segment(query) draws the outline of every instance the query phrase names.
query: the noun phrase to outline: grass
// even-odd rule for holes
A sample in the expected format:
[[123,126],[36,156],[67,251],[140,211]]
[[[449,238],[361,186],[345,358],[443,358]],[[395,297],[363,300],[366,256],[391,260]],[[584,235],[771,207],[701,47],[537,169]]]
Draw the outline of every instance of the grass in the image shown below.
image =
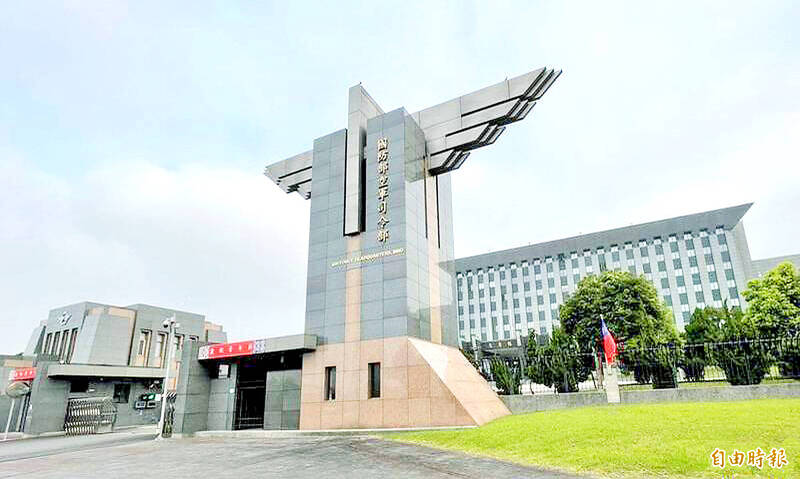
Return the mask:
[[[590,407],[507,416],[475,429],[385,434],[389,439],[466,452],[525,464],[610,477],[659,477],[666,478],[689,477],[723,477],[723,472],[740,477],[800,478],[800,399],[768,399],[736,402],[674,403]],[[771,448],[785,448],[788,464],[781,469],[770,468],[765,461],[763,469],[727,466],[724,470],[711,466],[710,455],[716,447],[731,453],[735,449],[746,452],[757,447],[769,453]]]

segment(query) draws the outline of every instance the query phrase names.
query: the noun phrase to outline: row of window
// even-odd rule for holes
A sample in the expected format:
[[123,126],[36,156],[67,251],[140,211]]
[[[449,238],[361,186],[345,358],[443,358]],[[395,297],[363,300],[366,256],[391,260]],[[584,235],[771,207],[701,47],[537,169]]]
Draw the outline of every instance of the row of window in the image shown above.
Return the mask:
[[[705,258],[709,279],[712,289],[716,289],[717,275],[712,255],[708,253]],[[732,267],[729,254],[725,252],[723,256],[726,280],[729,288],[735,286]],[[673,267],[679,289],[686,285],[683,275],[683,267],[680,258],[674,258]],[[699,266],[696,257],[690,257],[689,260],[693,283],[700,284]],[[486,298],[485,290],[482,280],[482,270],[479,270],[478,298]],[[490,269],[489,297],[493,300],[496,295],[495,283],[492,279],[493,275],[491,266]],[[543,284],[539,274],[535,282],[540,305],[542,302]],[[566,292],[569,288],[566,275],[566,271],[562,271],[560,281],[562,292]],[[468,286],[467,295],[468,299],[474,299],[475,295],[474,291],[471,287],[471,276],[467,276]],[[507,286],[501,284],[500,291],[504,307],[507,303],[506,296],[508,290]],[[662,276],[666,276],[666,265],[665,261],[658,261],[658,269]],[[647,261],[643,266],[645,275],[648,279],[652,279],[650,265]],[[548,289],[555,290],[555,278],[547,277]],[[463,285],[458,291],[458,301],[463,304],[464,296]],[[515,283],[510,285],[512,293],[519,293],[520,285]],[[578,270],[573,270],[575,285],[580,281],[580,275]],[[530,283],[526,280],[522,286],[523,290],[528,292],[532,289]],[[662,287],[666,287],[666,277],[661,277]],[[635,267],[628,268],[635,274]],[[492,310],[496,310],[496,306],[491,305]],[[554,294],[550,293],[552,303]],[[463,314],[463,305],[459,313]],[[512,269],[512,274],[517,270]],[[505,271],[500,271],[502,276]]]
[[[673,306],[671,290],[662,290],[661,292],[665,301],[675,312],[676,323],[681,317],[684,322],[688,321],[688,296],[685,286],[678,286],[677,291],[683,315],[679,315],[678,308]],[[469,319],[469,326],[475,336],[475,319],[473,315],[475,311],[475,306],[471,304],[467,305],[470,315],[465,317],[463,304],[459,304],[459,328],[464,336],[467,328],[464,319]],[[740,306],[739,293],[734,282],[730,279],[728,291],[731,306]],[[722,305],[722,296],[719,284],[714,282],[711,286],[711,295],[714,305],[718,307]],[[705,306],[705,296],[702,290],[702,285],[694,285],[696,306],[701,308]],[[538,304],[538,313],[540,325],[546,321],[545,312],[547,307],[544,303],[544,296],[537,296]],[[525,296],[524,301],[528,311],[526,312],[529,330],[534,328],[533,315],[530,310],[533,301],[531,297]],[[550,302],[550,307],[556,306],[556,309],[551,309],[551,316],[554,322],[558,319],[557,300],[555,293],[550,293],[548,298]],[[516,313],[521,306],[520,299],[514,298],[511,303],[515,309],[510,311]],[[518,330],[521,323],[520,314],[514,314],[515,323]],[[506,314],[509,305],[508,301],[502,301],[502,306]],[[486,313],[486,305],[479,304],[478,308],[481,313]],[[496,312],[497,306],[493,302],[490,306],[491,312]],[[504,324],[509,324],[509,317],[504,314],[503,319]],[[481,326],[485,325],[486,317],[481,314]],[[502,337],[509,339],[509,333],[505,330]],[[569,293],[564,292],[564,300],[569,299]],[[493,323],[497,322],[497,316],[492,316]],[[502,336],[496,333],[494,338],[498,339]],[[486,335],[482,334],[483,340],[487,340]],[[541,329],[543,335],[545,329],[542,325]]]
[[[368,398],[381,398],[381,362],[368,363]],[[325,367],[324,382],[324,400],[328,401],[332,401],[336,400],[336,366]]]
[[[68,330],[51,332],[46,335],[42,353],[57,356],[58,360],[67,363],[71,363],[76,343],[79,328]],[[151,345],[152,331],[148,330],[141,330],[139,340],[135,365],[148,367],[150,362],[149,358]],[[157,335],[156,350],[156,365],[151,366],[160,368],[164,366],[166,351],[165,345],[167,334],[160,331]],[[177,358],[183,348],[184,336],[177,333],[174,337],[174,342]],[[198,341],[198,336],[189,336],[190,341]]]
[[[727,286],[731,292],[730,298],[738,298],[738,292],[734,278],[734,273],[732,269],[725,269],[725,277]],[[713,292],[720,290],[716,272],[713,263],[708,265],[708,281]],[[675,278],[678,293],[686,293],[686,279],[681,269],[677,269]],[[701,276],[697,267],[691,267],[691,281],[694,286],[695,291],[701,291]],[[505,285],[501,285],[500,291],[501,293],[500,306],[504,311],[509,308],[507,293],[508,289]],[[496,293],[495,288],[489,287],[489,294],[490,298],[489,307],[491,312],[497,311],[499,305],[495,300]],[[537,281],[537,291],[536,302],[542,310],[545,303],[541,282]],[[669,280],[665,275],[660,278],[660,286],[663,294],[670,294]],[[459,290],[458,299],[458,312],[459,316],[464,316],[464,300],[463,295]],[[567,287],[562,289],[565,301],[569,296],[566,279],[562,278],[561,285]],[[512,298],[513,309],[521,306],[520,297],[517,295]],[[527,307],[533,306],[533,297],[526,295],[524,301]],[[556,294],[552,292],[548,295],[550,304],[555,304],[557,300]],[[477,307],[481,313],[486,312],[487,307],[485,303],[480,302]],[[467,309],[470,314],[475,314],[475,304],[467,304]],[[512,294],[519,292],[519,285],[513,284],[511,290]],[[526,282],[522,288],[526,292],[530,292],[530,285]],[[478,290],[478,298],[485,298],[484,290]],[[474,299],[474,293],[471,289],[467,295],[469,299]],[[554,289],[553,284],[550,279],[548,282],[550,291]]]
[[[481,280],[478,284],[477,292],[478,298],[486,298],[486,288],[489,292],[489,297],[494,298],[497,292],[496,283],[491,279],[487,289]],[[710,254],[705,258],[706,268],[711,283],[717,283],[716,267]],[[699,282],[699,266],[696,257],[689,257],[689,270],[695,280]],[[683,281],[683,265],[680,258],[671,260],[675,277]],[[723,266],[727,281],[733,281],[733,271],[729,256],[724,258]],[[543,281],[538,274],[533,282],[537,293],[541,294],[544,289]],[[569,286],[566,272],[562,272],[559,281],[562,291],[567,290]],[[475,289],[469,281],[466,290],[466,297],[471,300],[475,298]],[[667,274],[666,261],[658,261],[657,270],[664,275]],[[644,274],[651,280],[652,269],[649,263],[643,263]],[[521,286],[523,291],[528,292],[532,290],[532,284],[525,278]],[[552,277],[547,277],[547,289],[553,290],[556,286],[556,280]],[[573,270],[573,284],[577,284],[581,278],[580,270]],[[459,285],[457,296],[459,301],[463,301],[465,291],[463,285]],[[516,293],[520,291],[520,283],[511,283],[511,292]],[[508,285],[500,284],[500,292],[503,297],[508,293]],[[637,274],[633,265],[628,268],[632,274]],[[615,265],[614,269],[622,269]],[[587,271],[588,275],[592,273]]]
[[78,327],[73,329],[53,332],[47,334],[43,350],[43,353],[57,356],[59,361],[70,363],[73,355],[78,332]]
[[[136,359],[134,365],[138,366],[163,368],[165,364],[167,353],[166,346],[168,333],[164,332],[157,332],[155,364],[150,366],[150,355],[152,331],[143,329],[140,333],[137,349]],[[173,338],[174,350],[174,358],[172,362],[172,367],[174,371],[170,373],[170,381],[167,385],[167,390],[173,390],[177,389],[177,381],[179,376],[182,363],[180,359],[184,343],[184,335],[180,334],[175,334]],[[190,335],[189,340],[193,342],[198,340],[197,336]]]
[[[679,317],[686,323],[690,319],[688,293],[685,292],[685,287],[681,286],[679,290],[678,299],[680,304],[680,317],[677,308],[673,306],[673,297],[668,290],[664,292],[663,299],[671,309],[675,310],[676,322]],[[476,321],[474,317],[467,317],[468,327],[463,315],[459,320],[459,329],[463,338],[469,330],[473,336],[476,332]],[[700,285],[695,284],[695,297],[696,307],[701,308],[706,307],[706,298]],[[711,291],[712,304],[717,307],[722,306],[722,294],[716,282]],[[735,285],[728,288],[730,305],[736,307],[740,306],[739,293]],[[509,315],[502,315],[502,324],[504,328],[502,335],[507,340],[510,336],[509,332],[511,323]],[[491,316],[491,328],[495,332],[494,339],[500,338],[501,334],[497,316]],[[544,307],[540,306],[538,317],[541,333],[545,334],[546,327],[542,326],[546,319]],[[515,330],[520,330],[523,324],[521,314],[513,314]],[[487,320],[486,316],[480,316],[480,326],[484,331],[481,335],[483,341],[487,340],[485,330],[487,326]],[[527,310],[526,315],[528,330],[533,330],[535,326],[533,322],[534,314]],[[557,323],[558,313],[557,309],[551,309],[551,316],[553,323]],[[551,307],[555,304],[555,294],[550,294]],[[525,297],[526,306],[531,306],[531,298]],[[514,300],[514,308],[520,307],[518,300]],[[469,305],[470,314],[474,312],[474,305]],[[480,305],[481,312],[485,311],[484,305]],[[459,312],[463,314],[463,307],[459,306]],[[542,302],[542,296],[538,300]],[[663,282],[667,278],[662,278]]]
[[[721,226],[717,228],[717,237],[723,262],[730,262],[730,256],[723,228]],[[684,240],[688,256],[693,259],[696,255],[693,238],[691,232],[684,232]],[[709,237],[706,230],[701,230],[700,237],[704,253],[707,257],[711,254]],[[672,259],[679,259],[677,238],[674,234],[669,236],[669,242]],[[639,240],[639,247],[643,262],[649,262],[649,254],[646,240]],[[653,242],[655,251],[660,260],[663,260],[664,251],[660,236],[656,237]],[[592,261],[592,250],[586,248],[583,252],[584,262],[588,273],[593,266]],[[628,265],[632,267],[632,260],[634,259],[632,242],[626,242],[624,248]],[[605,247],[600,246],[596,249],[599,265],[602,269],[606,267]],[[611,245],[611,260],[617,267],[620,263],[620,253],[618,245]],[[461,287],[463,275],[467,277],[468,286],[472,284],[472,271],[468,270],[464,273],[459,272],[457,276],[458,284]],[[547,255],[544,259],[546,273],[554,273],[553,257]],[[566,255],[561,254],[556,257],[560,272],[566,272]],[[574,251],[569,254],[572,269],[576,270],[579,266],[578,252]],[[542,271],[540,258],[533,258],[533,265],[534,273],[540,275]],[[521,267],[523,276],[529,276],[529,261],[524,260]],[[516,278],[518,274],[516,264],[510,262],[510,278]],[[500,280],[506,279],[505,265],[498,265]],[[494,267],[488,267],[489,281],[494,281]],[[478,268],[478,282],[483,283],[483,270]]]
[[[471,271],[467,271],[467,287],[464,289],[463,273],[458,273],[457,282],[459,293],[465,290],[471,295],[474,291]],[[496,285],[494,277],[494,267],[488,267],[488,282],[493,296]],[[485,284],[483,270],[479,268],[477,277],[478,291],[485,290]],[[708,271],[714,271],[714,261],[712,253],[706,253],[704,258]],[[667,272],[666,261],[662,255],[656,259],[658,272]],[[672,265],[674,270],[679,270],[684,267],[680,256],[672,255]],[[644,257],[642,261],[642,269],[645,274],[653,272],[649,258]],[[721,252],[721,258],[725,267],[730,269],[731,259],[729,252]],[[689,255],[688,260],[690,268],[698,268],[699,264],[696,255]],[[575,282],[579,281],[580,270],[577,265],[571,269]],[[560,283],[566,286],[567,270],[563,268],[560,272]],[[542,277],[540,273],[535,273],[535,279],[537,290],[542,288]],[[547,275],[548,286],[552,288],[555,283],[554,276],[550,270]],[[631,272],[635,274],[635,263],[633,259],[629,259],[626,264]],[[500,282],[506,279],[505,270],[499,270]],[[526,291],[530,290],[530,281],[526,278],[523,283]],[[515,266],[512,262],[511,278],[517,278]],[[614,262],[613,269],[621,268],[620,262]],[[528,266],[523,266],[523,277],[530,277],[525,271]],[[603,263],[600,268],[602,272],[609,268]],[[587,265],[586,272],[590,274],[594,271]],[[512,287],[517,291],[517,283],[511,282]],[[498,268],[506,268],[503,264]],[[501,288],[506,287],[501,284]]]

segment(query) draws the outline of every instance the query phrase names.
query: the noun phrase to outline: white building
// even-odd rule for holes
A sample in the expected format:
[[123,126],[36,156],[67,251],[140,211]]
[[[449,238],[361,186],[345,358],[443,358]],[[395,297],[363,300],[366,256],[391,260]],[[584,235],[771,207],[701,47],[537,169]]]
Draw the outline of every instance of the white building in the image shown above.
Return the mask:
[[459,334],[463,342],[474,338],[480,341],[517,338],[533,331],[538,334],[548,334],[558,322],[558,308],[574,291],[581,278],[607,270],[626,270],[652,280],[662,298],[672,310],[677,327],[682,330],[695,308],[711,305],[720,306],[727,300],[728,305],[744,307],[745,299],[740,295],[748,280],[756,276],[741,219],[753,203],[620,228],[464,258],[456,259]]

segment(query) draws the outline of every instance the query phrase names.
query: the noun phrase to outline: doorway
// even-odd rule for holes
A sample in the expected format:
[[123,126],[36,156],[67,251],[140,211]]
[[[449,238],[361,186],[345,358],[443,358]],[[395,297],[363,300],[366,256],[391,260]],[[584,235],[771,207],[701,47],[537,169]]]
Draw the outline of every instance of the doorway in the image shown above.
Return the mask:
[[263,428],[265,407],[267,366],[265,361],[256,355],[242,360],[237,367],[236,405],[233,426],[233,430]]

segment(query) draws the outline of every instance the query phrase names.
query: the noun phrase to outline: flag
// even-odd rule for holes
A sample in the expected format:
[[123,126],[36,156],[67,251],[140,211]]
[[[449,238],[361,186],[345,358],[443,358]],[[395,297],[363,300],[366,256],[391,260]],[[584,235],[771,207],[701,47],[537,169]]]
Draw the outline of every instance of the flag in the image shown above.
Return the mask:
[[613,337],[609,331],[603,319],[601,319],[601,325],[603,345],[606,360],[607,364],[611,365],[617,355],[617,350],[616,343]]

